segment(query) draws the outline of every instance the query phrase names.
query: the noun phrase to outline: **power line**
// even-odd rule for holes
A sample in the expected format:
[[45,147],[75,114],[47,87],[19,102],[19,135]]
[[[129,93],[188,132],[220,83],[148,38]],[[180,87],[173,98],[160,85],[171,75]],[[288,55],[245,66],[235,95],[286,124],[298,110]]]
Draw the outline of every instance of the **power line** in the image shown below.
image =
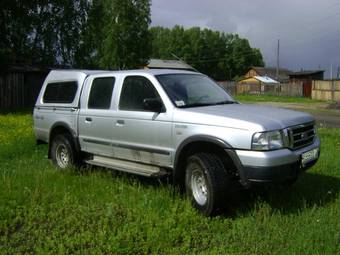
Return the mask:
[[[211,62],[215,62],[219,61],[228,60],[228,57],[225,57],[223,58],[206,59],[192,59],[184,60],[188,63],[200,63]],[[250,56],[255,54],[252,52],[248,52],[250,53],[240,55],[243,57],[246,56]]]
[[[170,54],[178,60],[184,63],[186,62],[184,61],[176,55],[173,53]],[[193,67],[192,67],[194,70],[198,72],[198,70]]]
[[[191,64],[198,63],[206,63],[213,62],[224,61],[228,60],[228,56],[223,58],[201,59],[190,59],[186,60],[186,62]],[[337,13],[332,14],[312,22],[309,25],[316,23],[320,24],[328,20],[332,17],[336,16],[340,14],[340,12],[335,12]],[[287,48],[295,48],[294,46],[295,46],[303,43],[305,45],[313,45],[311,43],[307,43],[307,44],[305,42],[306,39],[302,39],[302,40],[295,41],[293,46],[288,45],[284,47]],[[309,37],[308,40],[315,39],[313,38],[318,38],[323,35],[321,34],[316,34],[312,37]],[[242,54],[242,56],[247,56],[254,55],[254,53],[252,52],[250,52],[246,54]],[[338,2],[328,7],[329,8],[340,4],[340,2]],[[303,31],[310,30],[312,29],[309,26],[308,28]],[[305,25],[300,28],[302,28],[306,27],[309,24],[306,24]]]
[[[224,58],[205,59],[194,59],[186,60],[186,62],[191,63],[205,63],[223,61],[229,59],[226,57]],[[301,39],[294,42],[294,45],[286,45],[285,48],[295,48],[296,44],[297,45],[303,44],[307,46],[309,45],[313,45],[310,43],[305,43],[305,40],[307,39],[302,39],[301,37]],[[332,17],[340,14],[340,12],[338,12],[323,18],[314,22],[318,22],[325,21]],[[309,40],[319,38],[324,35],[322,34],[315,34],[311,37],[307,38]],[[243,54],[242,56],[246,56],[253,55],[255,54],[252,52],[251,52],[247,54]],[[339,4],[340,4],[340,3],[336,3]],[[333,38],[332,41],[334,40]],[[305,29],[304,31],[306,31]],[[327,41],[329,41],[328,39]]]

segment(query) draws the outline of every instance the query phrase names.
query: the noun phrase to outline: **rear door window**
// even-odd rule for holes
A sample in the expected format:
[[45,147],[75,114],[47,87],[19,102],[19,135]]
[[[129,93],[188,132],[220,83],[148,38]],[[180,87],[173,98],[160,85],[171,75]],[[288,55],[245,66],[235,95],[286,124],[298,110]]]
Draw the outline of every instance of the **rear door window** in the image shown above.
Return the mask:
[[48,83],[45,90],[43,98],[44,103],[65,103],[63,104],[71,103],[73,102],[78,88],[78,85],[76,81],[69,81],[67,82],[58,82]]
[[96,78],[93,80],[90,92],[88,103],[88,108],[91,109],[109,109],[111,105],[111,102],[115,79],[114,77],[99,77],[101,78]]

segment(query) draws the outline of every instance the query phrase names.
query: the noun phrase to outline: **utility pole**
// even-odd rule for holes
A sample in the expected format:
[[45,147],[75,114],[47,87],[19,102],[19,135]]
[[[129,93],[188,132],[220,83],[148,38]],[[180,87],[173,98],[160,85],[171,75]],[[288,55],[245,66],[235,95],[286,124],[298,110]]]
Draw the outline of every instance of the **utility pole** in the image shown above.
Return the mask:
[[331,62],[330,69],[330,78],[332,81],[333,77],[333,65]]
[[338,66],[337,71],[337,79],[340,79],[340,66]]
[[278,39],[277,46],[277,59],[276,74],[276,78],[277,82],[279,78],[279,65],[280,61],[279,63],[280,51],[280,39]]

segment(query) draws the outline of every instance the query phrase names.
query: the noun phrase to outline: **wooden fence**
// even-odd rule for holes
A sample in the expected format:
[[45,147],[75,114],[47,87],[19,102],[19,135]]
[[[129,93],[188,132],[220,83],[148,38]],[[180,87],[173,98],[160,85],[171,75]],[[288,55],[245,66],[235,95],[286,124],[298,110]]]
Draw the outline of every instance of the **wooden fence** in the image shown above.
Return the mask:
[[231,95],[236,95],[237,93],[237,83],[232,81],[217,81],[218,84],[222,87]]
[[218,82],[218,84],[224,88],[228,93],[232,95],[243,94],[262,94],[269,95],[286,96],[303,97],[303,83],[301,82],[290,83],[272,84],[264,85],[266,84],[243,83],[238,83],[225,81],[223,82]]
[[29,109],[33,109],[35,102],[48,71],[38,71],[16,70],[8,70],[0,72],[0,110]]
[[340,80],[314,80],[312,84],[312,99],[320,100],[333,101],[340,101]]
[[[9,71],[2,71],[0,74],[0,110],[7,110],[25,108],[33,108],[43,82],[48,72],[49,71],[25,70],[11,70]],[[262,85],[246,83],[239,83],[227,81],[217,82],[221,86],[231,95],[244,94],[265,94],[270,95],[303,97],[303,84],[298,82],[294,83],[286,83],[266,85]],[[315,80],[312,84],[312,98],[319,100],[340,101],[340,80]]]

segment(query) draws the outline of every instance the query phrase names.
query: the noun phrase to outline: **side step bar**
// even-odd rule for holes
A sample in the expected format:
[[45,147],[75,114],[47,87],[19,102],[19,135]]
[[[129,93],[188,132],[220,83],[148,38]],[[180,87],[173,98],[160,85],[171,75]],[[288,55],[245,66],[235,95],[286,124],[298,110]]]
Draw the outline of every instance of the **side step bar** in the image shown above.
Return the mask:
[[155,166],[144,164],[127,161],[123,160],[110,158],[101,156],[93,155],[93,159],[84,161],[88,164],[89,164],[112,169],[121,171],[140,175],[149,177],[153,176],[154,177],[164,176],[164,175],[168,174],[165,170],[157,166]]

